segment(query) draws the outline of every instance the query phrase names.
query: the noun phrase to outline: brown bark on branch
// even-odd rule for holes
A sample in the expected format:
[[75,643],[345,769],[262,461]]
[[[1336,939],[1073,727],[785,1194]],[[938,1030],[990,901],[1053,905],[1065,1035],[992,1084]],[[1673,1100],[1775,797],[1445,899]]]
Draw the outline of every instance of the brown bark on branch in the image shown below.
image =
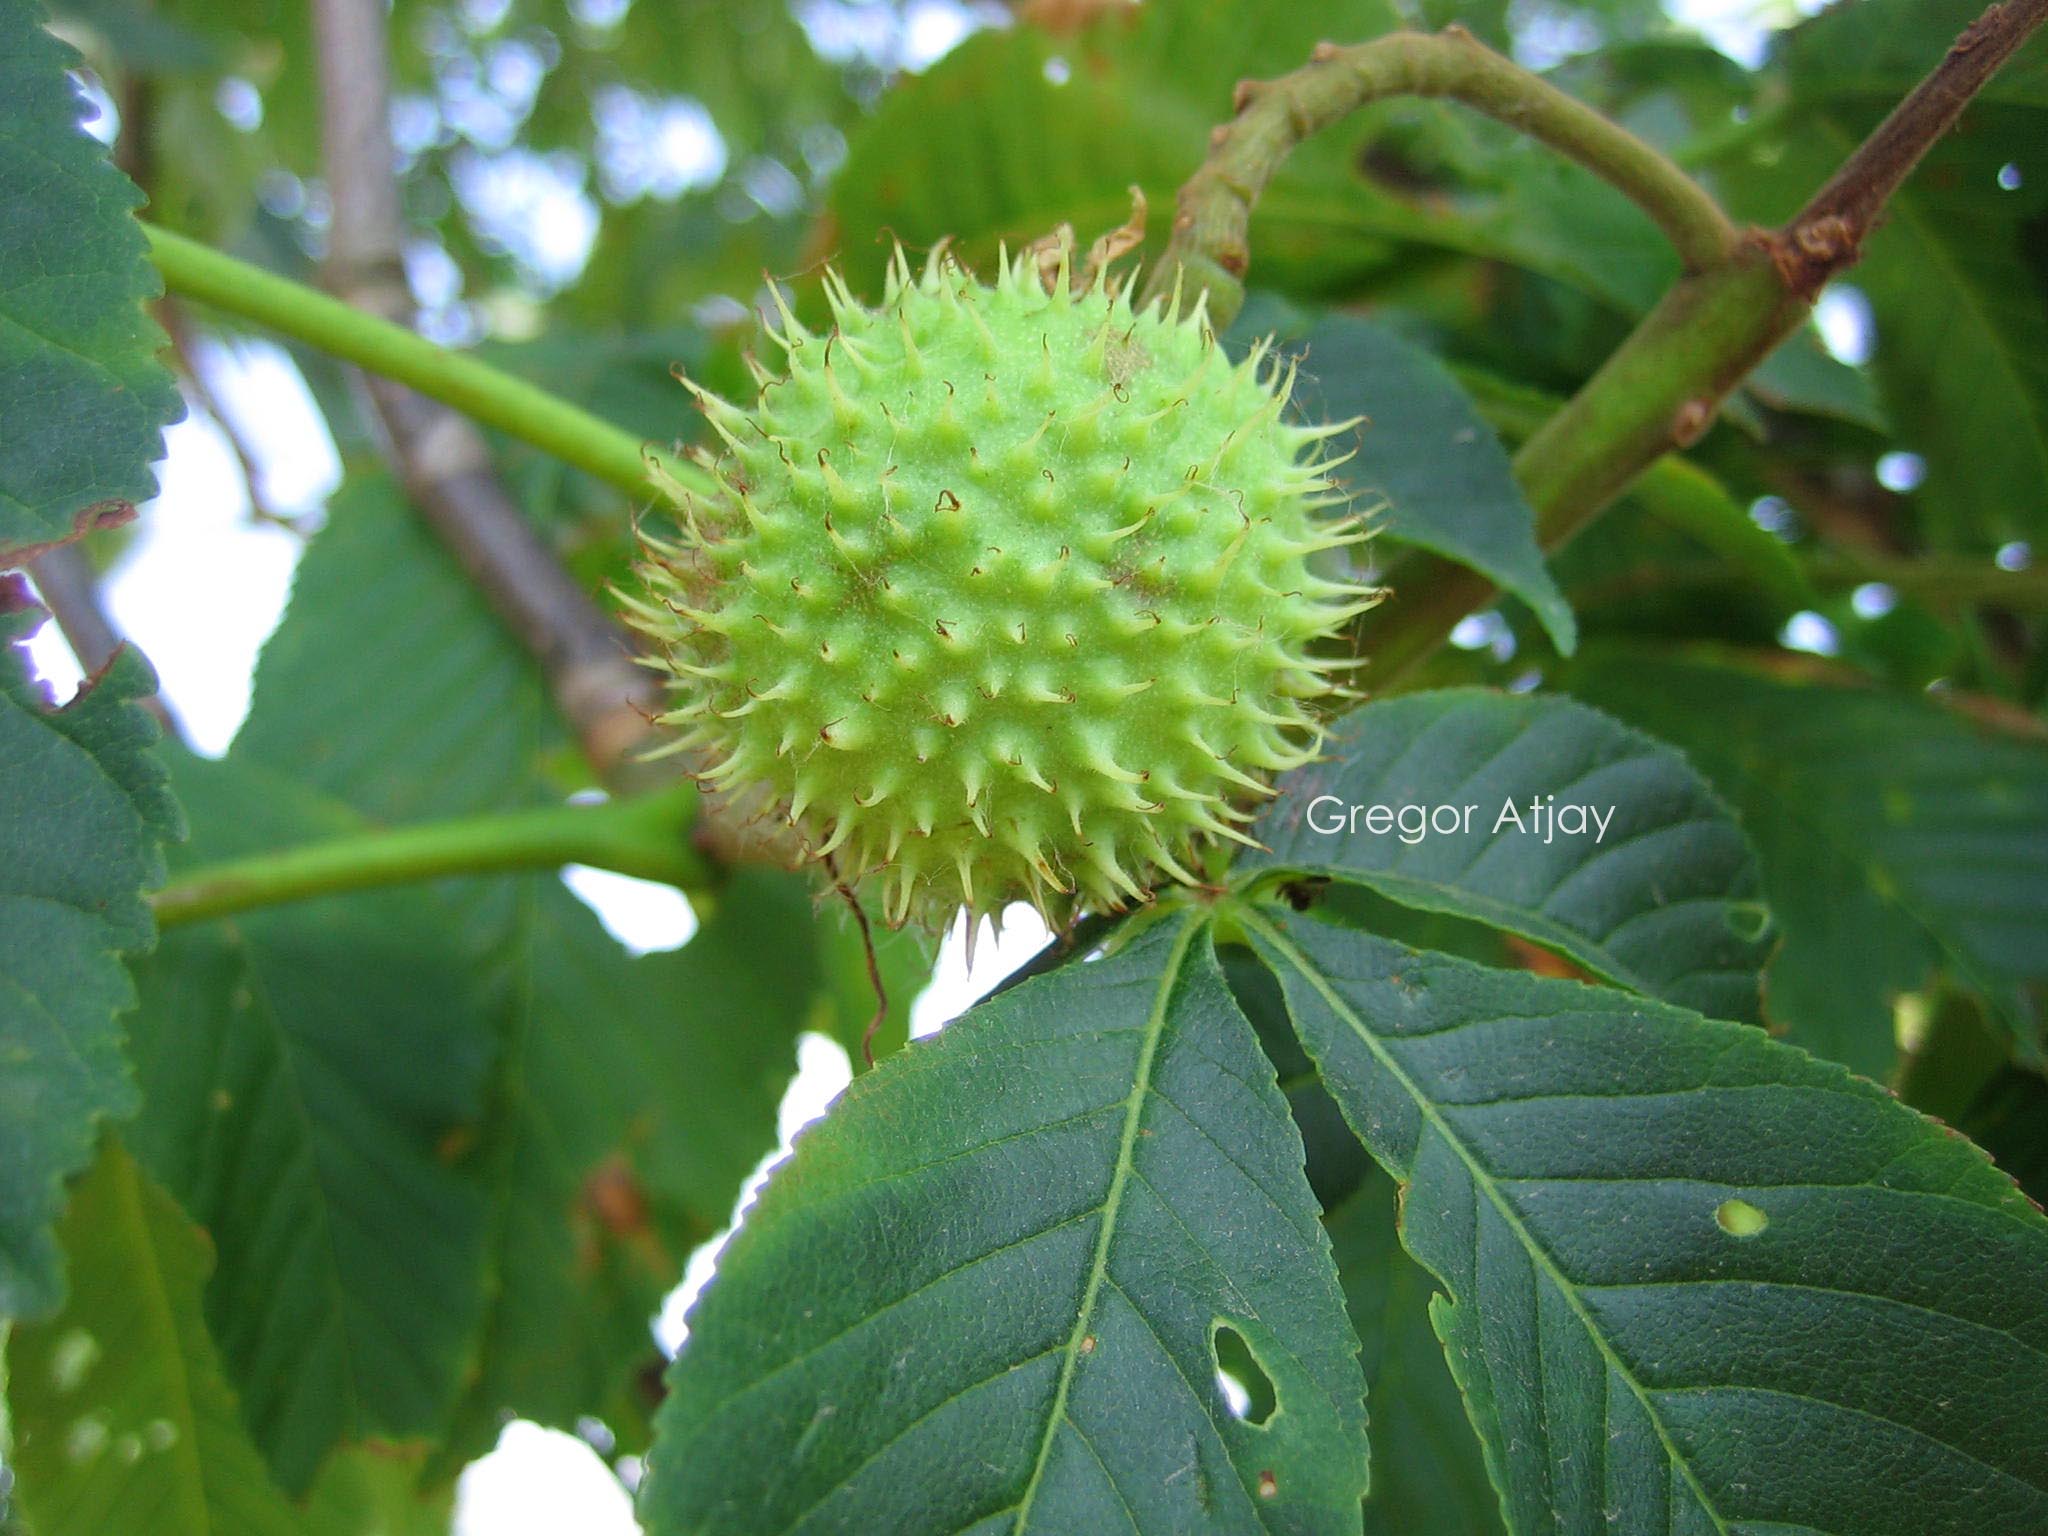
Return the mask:
[[[650,717],[661,703],[653,675],[634,664],[628,638],[568,573],[511,499],[493,470],[483,435],[460,414],[386,380],[368,377],[364,382],[402,482],[419,511],[540,666],[556,706],[579,740],[595,772],[615,788],[633,788],[674,775],[644,762],[639,753],[656,738]],[[390,135],[386,8],[381,0],[316,0],[313,8],[321,79],[323,150],[333,211],[326,277],[330,289],[351,304],[399,323],[408,323],[414,306],[403,266],[403,233],[394,148]]]
[[[1572,155],[1635,199],[1666,230],[1689,270],[1600,370],[1514,456],[1515,475],[1536,514],[1538,541],[1547,552],[1565,544],[1665,452],[1690,445],[1712,422],[1728,392],[1809,318],[1812,299],[1829,276],[1854,261],[1890,195],[1973,97],[2048,15],[2048,0],[2005,0],[1989,10],[1784,229],[1736,236],[1718,207],[1672,163],[1592,111],[1453,28],[1440,35],[1396,34],[1350,49],[1319,45],[1311,65],[1271,82],[1239,85],[1235,119],[1214,131],[1210,156],[1181,189],[1172,241],[1146,292],[1151,298],[1180,284],[1208,291],[1210,313],[1224,325],[1241,306],[1250,210],[1260,191],[1294,144],[1369,100],[1402,94],[1454,97]],[[1393,599],[1358,622],[1362,650],[1374,659],[1369,684],[1382,689],[1402,681],[1437,650],[1459,620],[1496,596],[1494,585],[1467,567],[1417,552],[1389,572]]]
[[2048,16],[2048,0],[2007,0],[1990,8],[1960,36],[1941,63],[1873,131],[1793,220],[1773,237],[1773,252],[1789,288],[1807,297],[1816,294],[1828,279],[1859,258],[1862,242],[1879,221],[1884,206],[1932,145],[1952,127],[1968,104]]

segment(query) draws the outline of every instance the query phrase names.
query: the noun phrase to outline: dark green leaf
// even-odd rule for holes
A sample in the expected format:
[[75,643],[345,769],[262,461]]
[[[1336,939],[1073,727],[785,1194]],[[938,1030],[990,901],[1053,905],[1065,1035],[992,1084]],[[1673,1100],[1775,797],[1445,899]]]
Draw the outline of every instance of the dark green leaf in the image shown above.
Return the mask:
[[[1759,1017],[1758,974],[1764,957],[1754,861],[1732,813],[1677,752],[1593,710],[1563,698],[1448,689],[1366,705],[1343,718],[1332,730],[1324,761],[1292,775],[1252,831],[1269,849],[1239,861],[1245,871],[1295,870],[1366,885],[1410,906],[1481,920],[1542,944],[1607,979],[1644,993],[1744,1020]],[[1553,806],[1592,806],[1582,832],[1552,815]],[[1417,812],[1450,818],[1433,831]],[[1386,807],[1384,827],[1372,820],[1374,807]]]
[[1304,1043],[1360,1137],[1405,1187],[1403,1241],[1448,1290],[1431,1308],[1516,1532],[1800,1532],[1823,1536],[2032,1536],[2048,1517],[2048,1222],[1978,1150],[1869,1084],[1763,1034],[1601,988],[1478,967],[1288,916],[1246,921],[1281,978]]
[[[725,1255],[673,1370],[642,1497],[650,1532],[777,1531],[1356,1531],[1365,1455],[1358,1375],[1326,1244],[1301,1168],[1301,1145],[1252,1032],[1229,998],[1199,919],[1166,919],[1112,958],[1067,967],[1006,993],[860,1079],[769,1185]],[[1215,1331],[1225,1325],[1242,1337],[1276,1390],[1280,1409],[1261,1428],[1231,1417],[1216,1382]]]
[[1398,1239],[1399,1205],[1394,1181],[1374,1167],[1353,1194],[1326,1216],[1350,1317],[1362,1343],[1361,1357],[1374,1419],[1371,1487],[1365,1505],[1366,1536],[1501,1536],[1500,1502],[1487,1475],[1481,1448],[1430,1321],[1430,1304],[1439,1291],[1430,1274],[1403,1250]]
[[2038,1203],[2048,1201],[2048,1081],[2039,1073],[2014,1065],[2004,1036],[1986,1025],[1974,1000],[1953,995],[1945,997],[1902,1068],[1897,1091],[1908,1104],[1958,1129],[1978,1145]]
[[[1807,93],[1839,100],[1861,100],[1887,109],[1921,81],[1981,14],[1983,8],[1971,0],[1877,0],[1858,9],[1833,9],[1783,36],[1777,49],[1790,75]],[[1980,100],[2048,107],[2048,45],[2038,38],[2025,46],[1987,83]]]
[[[1689,555],[1707,554],[1725,563],[1728,572],[1773,606],[1776,619],[1764,633],[1774,633],[1785,617],[1815,601],[1803,570],[1786,544],[1755,521],[1727,483],[1692,459],[1671,453],[1639,475],[1618,506],[1556,553],[1551,564],[1554,577],[1579,603],[1668,579]],[[1562,397],[1463,365],[1454,374],[1479,411],[1511,445],[1526,441],[1564,402]],[[1662,528],[1648,528],[1626,514],[1631,510],[1654,519]]]
[[136,1098],[115,1016],[133,1004],[133,989],[119,957],[149,948],[155,929],[141,892],[162,883],[161,841],[181,835],[182,821],[153,750],[158,727],[136,702],[155,692],[154,676],[139,654],[126,650],[66,708],[51,712],[28,677],[18,645],[37,616],[13,580],[0,579],[0,919],[0,1118],[6,1149],[0,1180],[0,1317],[39,1317],[62,1300],[62,1266],[52,1227],[63,1205],[63,1181],[91,1161],[100,1118],[133,1114]]
[[247,1436],[201,1313],[201,1292],[212,1260],[207,1243],[169,1196],[149,1180],[117,1142],[108,1139],[94,1168],[76,1187],[62,1229],[71,1270],[71,1294],[63,1310],[43,1323],[18,1329],[7,1344],[7,1375],[20,1503],[38,1536],[288,1536],[299,1524]]
[[[1550,576],[1535,538],[1534,515],[1513,479],[1507,455],[1460,385],[1436,358],[1385,329],[1345,315],[1328,315],[1310,325],[1282,326],[1280,333],[1288,351],[1300,355],[1302,374],[1293,396],[1304,416],[1320,422],[1364,416],[1361,429],[1332,445],[1356,455],[1336,472],[1362,511],[1385,506],[1373,520],[1382,537],[1396,544],[1424,548],[1470,567],[1531,605],[1561,653],[1570,654],[1577,641],[1572,614]],[[1257,329],[1272,324],[1249,306],[1243,325]]]
[[[1227,0],[1223,3],[1117,8],[1076,36],[1056,39],[1035,25],[992,31],[971,38],[931,70],[898,86],[852,138],[848,160],[832,188],[831,234],[859,283],[881,274],[891,235],[916,248],[954,238],[975,261],[992,256],[998,239],[1029,241],[1068,221],[1085,244],[1128,217],[1132,184],[1146,191],[1161,236],[1174,189],[1199,163],[1210,127],[1228,117],[1234,81],[1282,74],[1303,64],[1319,37],[1364,40],[1397,24],[1385,0],[1349,0],[1309,8]],[[1385,245],[1373,217],[1382,212],[1400,228],[1429,221],[1352,173],[1338,133],[1305,144],[1262,198],[1251,236],[1263,270],[1303,271],[1325,257],[1346,268],[1383,259]]]
[[[1429,1276],[1399,1247],[1396,1188],[1360,1145],[1299,1044],[1278,979],[1249,949],[1233,945],[1220,953],[1229,984],[1273,1064],[1304,1144],[1309,1182],[1324,1211],[1350,1319],[1362,1345],[1360,1357],[1373,1417],[1371,1472],[1364,1516],[1367,1536],[1499,1536],[1498,1505],[1458,1392],[1426,1313],[1435,1288]],[[1416,928],[1448,926],[1449,920],[1386,905],[1387,914]]]
[[480,1440],[512,1413],[567,1427],[583,1414],[598,1414],[636,1441],[651,1400],[646,1389],[661,1360],[649,1326],[695,1246],[724,1227],[744,1180],[773,1145],[777,1107],[794,1067],[794,1041],[821,986],[810,948],[789,943],[812,922],[808,893],[772,871],[735,878],[698,934],[682,950],[629,959],[564,892],[535,889],[528,926],[514,937],[528,995],[514,1027],[494,1139],[500,1157],[498,1280],[478,1378],[468,1391],[468,1415]]
[[[1888,205],[1886,218],[1851,277],[1870,299],[1879,321],[1874,366],[1898,430],[1898,444],[1923,454],[1928,468],[1917,498],[1929,513],[1929,529],[1944,540],[1985,551],[2010,539],[2041,538],[2048,529],[2048,280],[2039,263],[2040,220],[2048,213],[2048,188],[2039,174],[2018,193],[2002,192],[1995,178],[2021,145],[2048,137],[2048,111],[1985,106],[1975,135],[1952,135],[1935,145],[1927,160]],[[1831,118],[1825,144],[1846,155],[1878,114],[1873,112],[1846,126]]]
[[0,417],[8,426],[0,445],[0,564],[12,564],[99,525],[123,520],[156,491],[149,465],[162,454],[162,428],[180,418],[184,409],[171,375],[155,359],[164,339],[142,306],[161,291],[132,212],[142,197],[108,161],[105,149],[78,126],[85,104],[65,72],[77,56],[47,32],[37,0],[0,0],[0,207]]
[[500,809],[558,797],[543,777],[550,758],[562,750],[566,733],[552,716],[538,672],[452,559],[414,515],[397,486],[382,473],[352,474],[329,506],[327,524],[306,552],[294,580],[292,605],[261,655],[248,719],[235,741],[234,755],[282,772],[378,821],[408,821]]
[[2023,1058],[2039,1062],[2044,1043],[2039,1005],[2028,989],[2048,981],[2048,949],[2040,940],[2048,919],[2048,744],[2006,736],[1927,700],[1778,680],[1736,666],[1638,653],[1608,653],[1572,670],[1571,690],[1679,744],[1737,808],[1759,852],[1766,893],[1783,940],[1768,970],[1767,1013],[1797,1042],[1879,1079],[1894,1061],[1893,1004],[1944,968],[1991,999]]

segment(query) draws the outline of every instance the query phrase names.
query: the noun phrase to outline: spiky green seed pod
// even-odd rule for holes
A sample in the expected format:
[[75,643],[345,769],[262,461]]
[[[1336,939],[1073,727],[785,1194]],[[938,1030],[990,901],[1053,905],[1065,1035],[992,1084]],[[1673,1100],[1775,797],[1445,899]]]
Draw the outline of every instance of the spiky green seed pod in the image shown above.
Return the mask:
[[674,678],[679,747],[704,754],[706,787],[759,797],[846,880],[879,879],[891,922],[995,911],[1021,897],[1049,914],[1148,899],[1161,875],[1191,883],[1204,840],[1235,837],[1272,773],[1307,762],[1320,740],[1309,702],[1330,691],[1333,663],[1311,649],[1373,599],[1356,583],[1320,572],[1316,554],[1363,539],[1358,520],[1325,515],[1340,503],[1316,445],[1340,428],[1297,426],[1283,416],[1292,377],[1262,352],[1233,365],[1195,312],[1159,305],[1135,313],[1126,290],[1042,283],[1034,264],[1005,261],[992,288],[940,255],[915,279],[899,253],[879,309],[863,308],[829,275],[833,330],[815,335],[782,310],[785,376],[768,376],[752,412],[697,391],[725,452],[707,459],[723,490],[709,501],[679,493],[681,537],[646,540],[649,599],[632,606]]

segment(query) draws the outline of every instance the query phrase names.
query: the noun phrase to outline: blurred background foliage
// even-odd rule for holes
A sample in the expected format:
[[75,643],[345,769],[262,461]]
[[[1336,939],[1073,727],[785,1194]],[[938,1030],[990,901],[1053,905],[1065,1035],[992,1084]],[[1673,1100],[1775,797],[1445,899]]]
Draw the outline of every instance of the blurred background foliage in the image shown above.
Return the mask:
[[[440,339],[475,345],[653,439],[691,435],[673,367],[734,390],[766,273],[791,280],[831,259],[871,290],[893,239],[919,250],[948,237],[972,260],[1070,222],[1085,240],[1122,222],[1136,185],[1153,208],[1151,251],[1235,80],[1286,71],[1320,38],[1363,39],[1397,25],[1458,20],[1617,117],[1692,168],[1741,219],[1784,218],[1975,13],[1968,0],[1864,0],[1772,35],[1764,6],[1737,18],[1733,58],[1649,0],[1471,6],[1367,0],[1279,6],[1243,0],[1034,0],[1014,7],[915,0],[479,0],[453,5],[397,0],[393,12],[395,113],[421,328]],[[1563,557],[1557,572],[1587,629],[1757,643],[1781,635],[1893,683],[1945,683],[2036,707],[2048,685],[2031,552],[2048,488],[2048,165],[2048,68],[2037,45],[2006,71],[1905,192],[1865,261],[1822,304],[1820,329],[1775,356],[1690,457],[1701,474],[1636,498]],[[1361,309],[1442,355],[1510,442],[1588,375],[1673,275],[1673,261],[1646,218],[1599,180],[1495,125],[1441,103],[1378,105],[1297,152],[1258,208],[1253,284],[1299,301]],[[286,0],[85,0],[58,8],[121,125],[120,157],[169,226],[302,276],[316,275],[326,227],[305,9]],[[574,474],[506,445],[506,475],[594,580],[616,568],[629,509]],[[332,365],[301,357],[344,452],[367,443],[360,417]],[[1501,620],[1521,662],[1543,662],[1542,641],[1515,610]],[[1985,609],[1987,590],[2022,601]]]

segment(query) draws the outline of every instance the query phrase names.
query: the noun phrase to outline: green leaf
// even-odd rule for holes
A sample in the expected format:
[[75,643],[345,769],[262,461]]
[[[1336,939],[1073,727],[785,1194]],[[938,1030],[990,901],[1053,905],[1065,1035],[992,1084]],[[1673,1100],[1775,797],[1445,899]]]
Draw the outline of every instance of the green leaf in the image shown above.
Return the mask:
[[[1349,1317],[1362,1345],[1360,1357],[1373,1417],[1371,1472],[1364,1514],[1366,1536],[1499,1536],[1497,1504],[1460,1397],[1426,1313],[1434,1287],[1428,1275],[1398,1245],[1395,1187],[1359,1144],[1300,1046],[1277,979],[1250,949],[1233,944],[1219,953],[1232,993],[1258,1033],[1303,1139],[1309,1185],[1324,1211]],[[1392,907],[1396,919],[1442,929],[1449,920]]]
[[[220,1255],[205,1309],[258,1443],[288,1492],[303,1492],[327,1450],[343,1437],[433,1433],[450,1413],[482,1320],[490,1202],[475,1148],[497,1040],[484,1015],[481,988],[463,962],[459,929],[427,889],[403,887],[272,908],[172,933],[137,973],[143,1003],[129,1031],[145,1102],[130,1136],[137,1155],[211,1234]],[[233,761],[179,760],[176,783],[193,816],[193,858],[221,859],[359,828],[360,819],[281,778]]]
[[1809,326],[1795,332],[1764,360],[1745,381],[1744,388],[1775,409],[1797,411],[1830,417],[1880,433],[1889,431],[1889,422],[1868,373],[1840,362],[1825,350],[1815,329]]
[[133,989],[119,957],[148,949],[155,929],[141,893],[163,881],[160,841],[182,835],[182,821],[152,748],[159,730],[136,702],[155,692],[155,679],[140,655],[126,649],[63,710],[50,711],[27,675],[19,643],[38,617],[14,579],[0,580],[0,817],[0,1125],[5,1128],[4,1172],[0,1172],[0,1318],[45,1316],[63,1299],[62,1264],[52,1228],[63,1206],[63,1181],[91,1161],[101,1118],[132,1115],[137,1101],[115,1017],[133,1004]]
[[173,378],[155,359],[165,340],[142,306],[161,292],[132,213],[142,196],[108,161],[105,148],[78,127],[85,103],[65,72],[77,56],[44,29],[42,8],[33,0],[0,0],[0,200],[0,417],[8,426],[0,445],[0,565],[12,565],[96,527],[123,521],[157,489],[149,467],[162,453],[162,429],[182,416],[183,406]]
[[[1777,50],[1793,79],[1808,93],[1840,100],[1861,100],[1886,111],[1920,82],[1982,13],[1973,0],[1879,0],[1860,11],[1832,10],[1783,35]],[[2027,44],[1986,84],[1978,100],[2048,107],[2048,47],[2038,37]]]
[[[1694,460],[1674,453],[1657,460],[1629,487],[1616,511],[1633,507],[1720,560],[1776,607],[1777,622],[1816,601],[1802,567],[1785,543],[1755,522],[1727,485]],[[1643,526],[1609,512],[1552,558],[1553,578],[1585,604],[1584,590],[1610,584],[1625,590],[1634,578],[1661,576],[1691,551],[1671,540],[1646,539]],[[1454,374],[1484,418],[1511,444],[1525,442],[1564,402],[1562,397],[1468,366],[1459,366]]]
[[1357,1133],[1403,1185],[1403,1242],[1446,1287],[1431,1314],[1483,1438],[1511,1531],[1801,1532],[1824,1536],[2027,1536],[2048,1524],[2048,1222],[1977,1149],[1867,1083],[1752,1029],[1577,983],[1495,971],[1286,915],[1244,921],[1281,978],[1303,1042]]
[[449,1536],[454,1520],[455,1487],[445,1484],[422,1490],[426,1458],[425,1446],[374,1442],[343,1447],[330,1456],[304,1506],[303,1532],[308,1536]]
[[1572,691],[1680,745],[1736,807],[1759,852],[1766,894],[1783,939],[1767,971],[1767,1013],[1792,1040],[1874,1077],[1886,1077],[1894,1061],[1894,1003],[1945,970],[1990,998],[2021,1058],[2039,1064],[2045,1042],[2037,988],[2048,981],[2048,954],[2039,937],[2048,926],[2048,744],[2007,736],[1922,698],[1777,680],[1738,666],[1638,652],[1609,652],[1575,667],[1565,680]]
[[1897,1086],[1902,1099],[1958,1130],[1982,1148],[2038,1204],[2048,1198],[2048,1078],[2012,1064],[2005,1039],[1985,1025],[1973,1000],[1953,995],[1942,999],[1922,1039],[1905,1063]]
[[726,1226],[743,1182],[773,1145],[777,1107],[794,1068],[794,1041],[822,984],[813,953],[789,941],[812,921],[809,894],[779,873],[756,870],[733,879],[701,929],[682,950],[629,959],[565,893],[537,893],[532,925],[517,937],[530,995],[511,1044],[493,1145],[503,1161],[499,1192],[498,1277],[478,1378],[466,1393],[469,1423],[481,1439],[513,1414],[567,1427],[584,1414],[599,1414],[634,1442],[651,1403],[644,1390],[661,1360],[649,1326],[694,1248]]
[[[1320,763],[1293,774],[1251,831],[1268,849],[1238,862],[1249,873],[1291,870],[1362,884],[1407,905],[1484,921],[1549,947],[1601,977],[1639,992],[1745,1020],[1759,1017],[1758,975],[1763,962],[1754,860],[1732,813],[1676,751],[1570,699],[1445,689],[1366,705],[1336,723]],[[1565,822],[1542,820],[1553,803],[1590,806],[1606,823],[1573,835]],[[1413,832],[1421,822],[1414,807],[1455,820],[1454,830]],[[1373,820],[1373,807],[1387,807],[1385,826]],[[1392,820],[1409,807],[1407,829]]]
[[[1251,1029],[1231,1001],[1200,919],[1165,919],[1110,958],[1067,967],[1005,993],[860,1079],[774,1178],[723,1257],[671,1374],[641,1504],[652,1536],[713,1531],[1356,1531],[1365,1457],[1360,1380],[1316,1208],[1301,1173],[1301,1145]],[[1279,1410],[1260,1427],[1231,1417],[1216,1383],[1218,1329],[1242,1338],[1277,1391]]]
[[1353,1193],[1326,1216],[1351,1321],[1362,1343],[1361,1357],[1374,1417],[1372,1480],[1365,1506],[1366,1536],[1501,1536],[1499,1505],[1460,1392],[1430,1322],[1430,1304],[1439,1292],[1430,1274],[1404,1252],[1398,1239],[1399,1203],[1395,1181],[1374,1167]]
[[201,1314],[201,1291],[212,1259],[206,1242],[168,1196],[148,1179],[116,1141],[108,1139],[92,1172],[78,1183],[62,1227],[71,1263],[71,1295],[63,1310],[43,1323],[18,1329],[8,1343],[8,1381],[20,1506],[40,1536],[285,1536],[299,1525],[248,1439]]
[[[1932,532],[1946,541],[1987,550],[2011,539],[2040,538],[2048,529],[2048,291],[2037,257],[2040,221],[2048,211],[2048,190],[2035,181],[2014,194],[2000,190],[1996,178],[2016,146],[2048,138],[2048,112],[1986,105],[1974,113],[1976,133],[1944,137],[1887,207],[1886,217],[1851,276],[1871,301],[1879,322],[1874,367],[1897,428],[1897,443],[1926,457],[1926,479],[1916,494]],[[1830,117],[1815,140],[1845,156],[1877,120],[1875,112],[1845,119]]]
[[[466,1027],[500,1052],[476,1156],[492,1197],[490,1288],[479,1355],[458,1411],[457,1454],[487,1450],[507,1412],[566,1427],[583,1415],[603,1415],[627,1444],[644,1434],[645,1380],[661,1360],[647,1325],[695,1246],[725,1226],[744,1179],[775,1144],[777,1104],[795,1065],[794,1043],[826,982],[818,955],[825,929],[801,880],[762,871],[721,892],[703,931],[680,952],[631,959],[551,873],[437,885],[450,956],[468,988]],[[383,476],[352,477],[300,566],[290,612],[263,654],[251,712],[233,756],[303,779],[379,821],[468,814],[560,799],[550,775],[567,750],[537,674],[511,636]]]
[[1535,538],[1534,515],[1514,481],[1507,453],[1457,381],[1437,358],[1380,326],[1340,314],[1287,326],[1266,305],[1250,306],[1236,330],[1253,334],[1277,326],[1286,351],[1300,355],[1302,372],[1293,397],[1304,416],[1321,422],[1364,416],[1361,430],[1335,445],[1356,455],[1336,472],[1361,509],[1385,506],[1373,520],[1380,536],[1396,544],[1426,549],[1477,570],[1530,605],[1562,654],[1576,646],[1576,627],[1570,609],[1551,578]]
[[562,795],[544,776],[551,757],[562,751],[566,733],[552,715],[538,671],[452,559],[414,514],[396,483],[380,472],[351,474],[329,505],[327,523],[308,548],[295,576],[291,606],[260,657],[248,717],[233,746],[235,758],[268,766],[379,821],[411,821],[511,808]]
[[[1083,244],[1122,223],[1130,211],[1129,187],[1139,185],[1151,200],[1153,231],[1163,237],[1174,190],[1199,163],[1210,127],[1228,118],[1236,79],[1271,77],[1301,66],[1320,37],[1364,40],[1398,24],[1385,0],[1355,0],[1305,7],[1222,0],[1218,3],[1118,8],[1074,37],[1054,37],[1032,24],[972,36],[928,72],[893,89],[850,140],[847,162],[833,181],[828,230],[859,284],[880,276],[892,236],[915,248],[952,238],[977,262],[994,255],[997,240],[1030,241],[1069,221]],[[1273,180],[1253,221],[1252,242],[1264,270],[1304,274],[1326,260],[1349,270],[1384,259],[1384,241],[1371,216],[1384,208],[1399,228],[1426,221],[1354,174],[1342,135],[1333,132],[1303,146]]]

